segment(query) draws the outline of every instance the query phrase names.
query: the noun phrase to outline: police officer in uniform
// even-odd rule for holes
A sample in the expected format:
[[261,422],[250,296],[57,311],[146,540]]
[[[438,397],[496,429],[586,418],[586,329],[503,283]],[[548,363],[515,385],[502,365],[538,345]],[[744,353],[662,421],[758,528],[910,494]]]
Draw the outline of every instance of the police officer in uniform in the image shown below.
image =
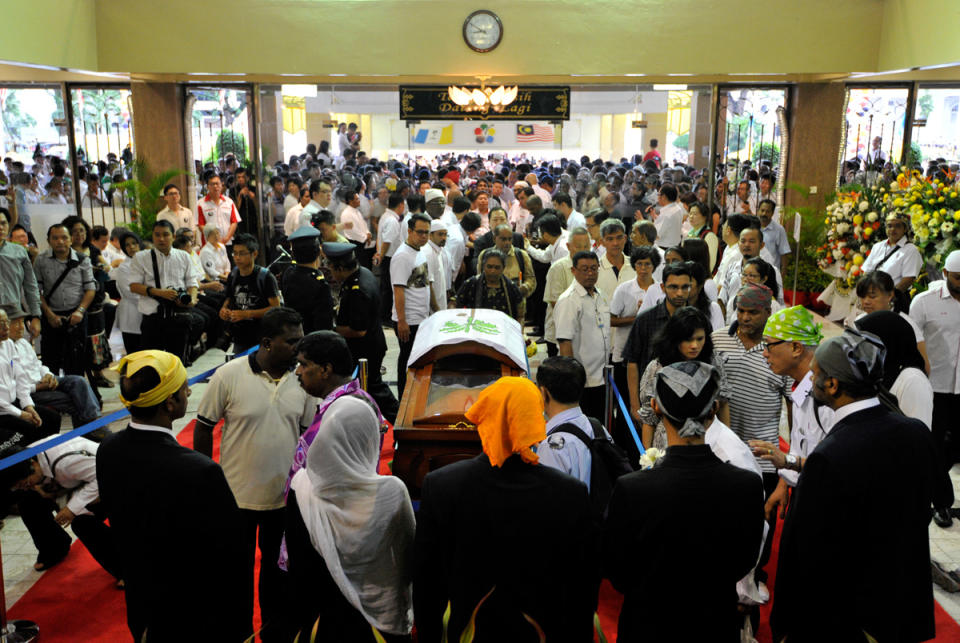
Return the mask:
[[352,244],[324,242],[322,246],[334,278],[340,285],[340,302],[334,329],[345,338],[354,359],[366,358],[368,362],[368,391],[377,403],[383,416],[392,423],[396,420],[399,403],[390,389],[382,379],[381,367],[387,346],[380,319],[380,296],[378,282],[369,269],[359,266]]
[[320,258],[320,232],[311,226],[303,226],[293,232],[288,238],[295,264],[286,269],[283,275],[281,289],[285,305],[294,309],[300,314],[303,320],[303,330],[305,334],[319,330],[333,330],[334,305],[330,285],[319,268]]

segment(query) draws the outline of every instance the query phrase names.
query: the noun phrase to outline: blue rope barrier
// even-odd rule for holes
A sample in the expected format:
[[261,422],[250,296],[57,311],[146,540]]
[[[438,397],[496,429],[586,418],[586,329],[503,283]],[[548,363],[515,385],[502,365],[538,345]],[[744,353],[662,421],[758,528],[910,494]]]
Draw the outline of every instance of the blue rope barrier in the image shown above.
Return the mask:
[[[628,428],[641,456],[645,454],[645,450],[633,424],[632,418],[614,381],[611,374],[608,378],[608,383],[611,386],[616,397],[621,411],[626,421]],[[0,465],[3,465],[2,461],[0,461]]]
[[[64,443],[76,437],[82,436],[112,423],[129,415],[129,411],[124,408],[63,434],[51,437],[43,442],[0,460],[0,471],[13,465],[29,459],[53,447]],[[192,385],[209,377],[224,364],[221,364],[187,380],[187,384]],[[260,346],[255,346],[245,351],[235,355],[233,359],[246,356],[254,352]]]

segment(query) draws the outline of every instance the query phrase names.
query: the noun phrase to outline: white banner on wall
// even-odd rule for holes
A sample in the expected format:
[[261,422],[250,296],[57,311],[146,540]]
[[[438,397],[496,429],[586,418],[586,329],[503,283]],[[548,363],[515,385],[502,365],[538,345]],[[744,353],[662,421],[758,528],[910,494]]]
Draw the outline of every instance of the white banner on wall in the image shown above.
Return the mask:
[[409,144],[412,149],[434,149],[448,147],[452,149],[499,150],[532,149],[551,150],[561,148],[561,128],[546,122],[501,121],[497,122],[475,121],[422,121],[408,128]]

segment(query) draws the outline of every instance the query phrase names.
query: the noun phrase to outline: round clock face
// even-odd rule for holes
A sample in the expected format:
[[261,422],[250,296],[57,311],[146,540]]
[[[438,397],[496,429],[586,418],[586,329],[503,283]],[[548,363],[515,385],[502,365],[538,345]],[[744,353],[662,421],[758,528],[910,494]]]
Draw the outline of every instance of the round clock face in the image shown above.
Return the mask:
[[478,10],[468,16],[463,25],[463,36],[467,45],[477,52],[486,52],[495,48],[499,43],[503,34],[502,24],[498,16],[489,10]]

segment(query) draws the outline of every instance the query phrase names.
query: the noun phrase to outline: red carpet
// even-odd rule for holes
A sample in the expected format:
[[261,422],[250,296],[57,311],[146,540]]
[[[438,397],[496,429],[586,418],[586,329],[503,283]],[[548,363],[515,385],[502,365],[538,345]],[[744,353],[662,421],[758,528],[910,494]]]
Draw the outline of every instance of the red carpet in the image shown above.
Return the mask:
[[[33,586],[9,611],[9,619],[28,619],[39,623],[43,642],[60,642],[111,643],[132,640],[126,625],[123,592],[114,588],[112,579],[91,557],[84,546],[77,541],[66,560],[41,576]],[[616,642],[616,626],[623,597],[605,580],[600,589],[599,616],[602,628],[609,643]],[[935,603],[936,642],[953,643],[960,641],[960,627],[939,605]],[[756,634],[759,643],[772,643],[769,621],[770,602],[761,608],[760,630]],[[770,577],[769,587],[773,594],[781,521],[778,526],[773,542],[771,560],[767,567]],[[178,442],[192,448],[194,426],[192,422],[178,435]],[[388,471],[392,453],[385,450],[381,457],[380,472]],[[214,437],[214,460],[219,458],[219,425]],[[259,612],[255,602],[255,629],[259,627]],[[386,442],[392,445],[392,428]]]

